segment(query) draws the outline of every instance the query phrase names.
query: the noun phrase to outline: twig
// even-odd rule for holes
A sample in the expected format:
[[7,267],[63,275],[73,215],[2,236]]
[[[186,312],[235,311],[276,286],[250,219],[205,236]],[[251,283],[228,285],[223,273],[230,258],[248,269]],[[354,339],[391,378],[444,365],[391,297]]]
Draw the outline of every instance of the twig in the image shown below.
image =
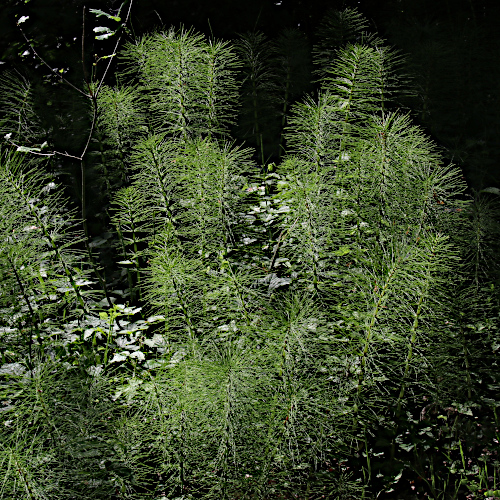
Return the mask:
[[[79,160],[83,159],[81,157],[75,156],[65,152],[54,151],[49,153],[42,153],[35,151],[29,151],[29,153],[40,156],[52,156],[59,155]],[[21,146],[17,144],[13,141],[7,138],[5,138],[9,143],[18,148],[21,148],[26,146]]]
[[[28,43],[33,52],[44,65],[53,73],[55,72],[55,69],[50,66],[38,53],[25,34],[21,27],[19,27],[20,30],[27,43]],[[75,90],[86,97],[92,97],[83,91],[74,85],[61,75],[61,79]]]
[[[122,37],[122,35],[121,34],[115,45],[112,55],[111,55],[107,66],[102,77],[98,87],[94,95],[96,97],[97,97],[111,64],[113,58],[116,54],[118,47]],[[132,8],[133,0],[131,0],[130,3],[126,18],[122,24],[122,27],[126,26],[127,23],[130,16],[131,8]]]
[[[80,156],[73,155],[56,151],[49,153],[42,153],[34,151],[28,151],[31,153],[40,156],[51,156],[60,155],[82,161],[88,149],[95,127],[97,116],[97,104],[96,100],[108,71],[111,65],[112,60],[115,55],[122,37],[120,34],[112,54],[96,91],[93,91],[88,80],[88,74],[85,68],[84,59],[85,14],[85,5],[83,12],[82,49],[82,63],[85,80],[89,88],[89,95],[74,85],[61,75],[62,80],[79,93],[92,100],[93,108],[93,116],[90,129],[85,146]],[[53,74],[56,70],[50,66],[38,53],[29,40],[20,26],[18,25],[23,36],[33,51],[35,55]],[[122,28],[126,25],[130,16],[133,0],[131,0],[129,6],[126,18],[122,24]],[[9,139],[6,140],[16,147],[21,147]]]
[[88,72],[85,66],[85,53],[84,49],[85,45],[84,41],[85,37],[85,5],[83,6],[82,17],[82,40],[81,44],[82,52],[82,70],[84,75],[84,79],[87,84],[90,93],[92,92],[91,91],[89,79]]
[[79,159],[81,161],[83,161],[83,158],[89,146],[93,133],[94,130],[97,117],[97,106],[96,97],[97,93],[91,98],[93,102],[93,117],[92,119],[91,126],[84,149]]

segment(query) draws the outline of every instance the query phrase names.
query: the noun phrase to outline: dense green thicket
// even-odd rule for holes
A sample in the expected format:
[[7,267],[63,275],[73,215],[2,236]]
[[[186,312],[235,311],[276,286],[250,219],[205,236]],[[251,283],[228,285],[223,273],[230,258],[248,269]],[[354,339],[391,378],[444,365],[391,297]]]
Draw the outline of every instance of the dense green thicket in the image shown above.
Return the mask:
[[[400,107],[400,100],[413,92],[402,72],[402,57],[377,36],[364,31],[367,23],[356,10],[332,13],[322,26],[324,41],[312,50],[319,90],[302,97],[307,44],[299,32],[287,31],[272,44],[259,33],[245,34],[235,46],[180,29],[150,34],[127,43],[121,51],[114,85],[87,81],[91,131],[81,158],[81,216],[67,205],[48,167],[56,158],[69,156],[51,150],[32,106],[32,84],[14,74],[4,75],[2,134],[7,138],[0,157],[0,345],[1,355],[0,498],[59,499],[318,498],[407,498],[416,493],[434,498],[470,498],[499,486],[498,429],[499,270],[498,265],[499,210],[494,188],[467,198],[460,170],[443,162],[436,147]],[[85,215],[89,193],[101,208],[93,224],[106,229],[92,239]],[[232,130],[256,146],[255,151],[235,142]],[[273,150],[280,163],[266,164],[266,154]]]

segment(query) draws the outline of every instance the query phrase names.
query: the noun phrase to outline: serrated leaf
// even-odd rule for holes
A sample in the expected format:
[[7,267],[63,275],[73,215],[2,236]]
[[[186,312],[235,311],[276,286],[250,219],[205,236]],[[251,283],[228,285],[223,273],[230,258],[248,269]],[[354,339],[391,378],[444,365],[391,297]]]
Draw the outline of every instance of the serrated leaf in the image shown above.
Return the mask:
[[104,16],[117,22],[121,22],[121,18],[117,16],[114,16],[103,11],[99,9],[89,9],[89,12],[94,14],[98,17]]
[[99,26],[94,28],[93,31],[97,33],[104,32],[109,33],[113,31],[108,28],[108,27]]
[[84,335],[83,339],[86,340],[94,333],[94,329],[87,329],[84,331]]
[[162,345],[166,344],[166,343],[162,335],[158,334],[154,334],[152,339],[146,339],[144,340],[144,344],[145,344],[152,348]]
[[129,353],[125,351],[121,354],[115,353],[113,358],[110,361],[110,363],[123,361],[126,360],[126,359],[129,354]]
[[108,38],[115,34],[113,33],[115,32],[110,32],[112,33],[108,33],[101,35],[95,37],[96,40],[103,40]]
[[399,445],[404,451],[408,452],[412,450],[415,446],[415,444],[408,444],[402,443]]
[[26,152],[24,153],[33,152],[37,152],[42,150],[39,148],[28,147],[22,146],[18,146],[17,150],[15,151],[20,152]]
[[153,323],[166,320],[164,319],[166,318],[162,315],[155,315],[157,316],[152,316],[147,318],[146,321],[148,323]]
[[135,308],[129,307],[127,307],[123,309],[123,312],[126,314],[133,315],[142,310],[142,307]]
[[141,361],[145,359],[145,356],[143,352],[139,351],[134,351],[134,352],[130,354],[131,359],[132,358],[136,358]]

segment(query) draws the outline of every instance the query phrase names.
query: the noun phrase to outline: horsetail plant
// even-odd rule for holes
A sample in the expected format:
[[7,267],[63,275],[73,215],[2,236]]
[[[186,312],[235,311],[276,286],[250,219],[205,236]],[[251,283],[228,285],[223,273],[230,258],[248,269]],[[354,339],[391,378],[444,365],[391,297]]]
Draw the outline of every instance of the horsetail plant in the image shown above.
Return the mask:
[[[494,211],[481,202],[458,201],[465,188],[458,168],[443,163],[435,145],[396,103],[406,84],[401,80],[399,55],[375,35],[365,34],[367,23],[356,10],[332,14],[324,29],[329,38],[315,47],[321,88],[296,103],[292,47],[305,45],[297,31],[284,33],[274,51],[282,66],[274,71],[264,51],[272,47],[260,32],[242,36],[235,45],[207,38],[191,30],[173,28],[131,40],[121,53],[116,87],[98,83],[92,110],[95,120],[88,142],[98,132],[97,154],[87,156],[104,169],[113,249],[120,248],[115,264],[131,268],[115,270],[104,284],[111,289],[128,280],[130,308],[118,303],[104,313],[93,292],[84,292],[89,267],[77,249],[84,236],[73,229],[72,212],[60,215],[65,205],[55,183],[42,173],[42,163],[29,164],[21,151],[0,157],[0,319],[0,339],[10,346],[13,334],[27,335],[19,355],[3,347],[1,398],[7,402],[0,427],[0,496],[7,498],[193,498],[215,499],[288,497],[349,499],[375,497],[377,484],[389,491],[423,456],[419,431],[435,407],[451,413],[476,395],[483,376],[495,387],[495,373],[486,373],[479,354],[497,349],[494,275],[481,258],[492,255]],[[283,162],[265,165],[274,125],[264,119],[264,110],[274,110],[271,120],[285,124]],[[258,148],[257,154],[232,140],[231,127],[238,123]],[[58,343],[45,340],[64,309],[72,321],[58,332]],[[428,462],[430,492],[438,492],[437,453]],[[387,465],[374,453],[382,433],[391,448]],[[395,454],[405,447],[415,456],[408,466]],[[349,477],[346,460],[364,472]],[[19,358],[28,351],[28,373]],[[143,309],[154,316],[135,320]],[[116,15],[94,11],[116,22]],[[275,76],[285,75],[278,90]]]

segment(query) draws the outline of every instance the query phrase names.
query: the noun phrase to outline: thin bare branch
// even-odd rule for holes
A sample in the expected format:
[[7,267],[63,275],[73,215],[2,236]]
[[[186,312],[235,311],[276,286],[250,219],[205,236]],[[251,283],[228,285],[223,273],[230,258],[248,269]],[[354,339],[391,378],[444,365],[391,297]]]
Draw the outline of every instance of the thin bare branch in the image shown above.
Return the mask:
[[92,90],[91,92],[89,77],[87,69],[85,65],[85,41],[84,43],[85,37],[85,6],[83,6],[82,17],[82,38],[81,42],[82,60],[82,68],[84,76],[84,79],[89,89],[89,94],[92,95]]
[[[35,151],[29,151],[30,154],[32,154],[40,156],[48,156],[46,157],[52,156],[59,155],[71,158],[78,160],[82,160],[82,157],[75,156],[70,154],[66,152],[53,151],[48,153],[43,153]],[[27,146],[22,146],[9,139],[6,138],[7,142],[14,146],[18,148],[22,148]],[[29,146],[27,147],[31,149]]]
[[[116,55],[118,47],[122,37],[122,35],[120,35],[116,42],[115,47],[102,77],[100,81],[97,89],[94,95],[95,95],[96,98],[99,93],[108,71],[111,65],[114,56]],[[127,15],[123,23],[122,22],[122,27],[125,27],[127,23],[130,16],[131,8],[132,8],[133,0],[131,0],[130,3],[128,10]]]
[[[23,36],[35,55],[50,71],[54,73],[56,70],[49,65],[38,53],[20,26],[19,28]],[[75,90],[86,97],[91,97],[83,91],[74,85],[61,75],[61,79]]]
[[83,152],[81,153],[80,160],[82,160],[87,150],[91,140],[95,126],[96,121],[97,117],[97,107],[96,96],[92,96],[93,106],[93,116],[89,133]]

